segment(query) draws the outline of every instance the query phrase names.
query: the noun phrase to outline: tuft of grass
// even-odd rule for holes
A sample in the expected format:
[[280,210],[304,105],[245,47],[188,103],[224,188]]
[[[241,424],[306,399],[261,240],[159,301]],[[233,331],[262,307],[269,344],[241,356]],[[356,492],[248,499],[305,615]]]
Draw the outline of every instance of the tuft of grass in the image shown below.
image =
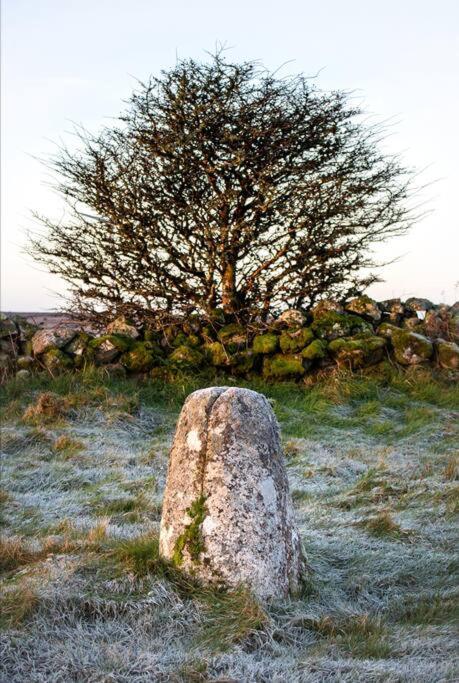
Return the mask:
[[352,488],[344,496],[339,498],[338,502],[333,504],[343,509],[349,510],[356,507],[378,504],[389,501],[394,498],[398,499],[406,493],[407,489],[407,485],[396,486],[390,483],[387,478],[383,477],[380,469],[370,468],[360,477]]
[[138,577],[144,576],[150,574],[165,578],[170,578],[171,574],[169,570],[169,566],[160,555],[159,550],[159,538],[155,535],[143,535],[138,537],[116,541],[111,544],[108,549],[108,557],[113,558],[116,562],[123,570],[131,573]]
[[28,584],[10,586],[5,590],[3,590],[0,596],[0,628],[3,629],[17,628],[32,615],[38,605],[38,597],[36,591]]
[[182,683],[208,683],[209,679],[208,672],[208,663],[204,660],[193,660],[184,664],[177,670],[176,675],[172,680]]
[[205,620],[197,636],[199,644],[213,651],[225,651],[235,644],[242,643],[266,626],[269,621],[268,614],[247,588],[241,586],[235,589],[227,591],[203,591],[202,595],[198,597],[201,603]]
[[397,606],[396,620],[404,624],[411,625],[430,625],[443,624],[449,622],[457,622],[459,615],[459,602],[456,596],[445,597],[439,594],[433,596],[410,599],[405,599],[402,604]]
[[446,505],[446,514],[449,516],[453,516],[459,513],[459,485],[455,485],[447,490],[440,494],[440,498]]
[[26,409],[23,415],[23,420],[28,423],[37,425],[41,424],[54,422],[67,416],[68,412],[68,404],[66,399],[49,391],[39,394],[35,402],[29,405]]
[[84,447],[83,443],[79,441],[68,435],[63,434],[57,438],[54,442],[52,447],[54,451],[63,455],[64,459],[70,458],[80,452]]
[[458,478],[458,460],[457,456],[451,456],[448,460],[445,467],[444,472],[444,478],[448,481],[456,481]]
[[45,538],[39,547],[34,548],[21,537],[16,536],[12,537],[0,537],[0,572],[10,572],[24,566],[34,564],[41,561],[51,554],[58,554],[72,552],[77,547],[75,543],[67,537],[60,539],[56,539],[52,537]]
[[417,407],[412,407],[405,410],[403,416],[403,425],[399,433],[401,437],[409,436],[428,426],[432,426],[436,421],[437,413],[429,407],[423,406],[415,406]]
[[363,528],[373,535],[379,537],[388,537],[398,539],[402,539],[409,536],[409,532],[403,529],[397,524],[388,511],[381,511],[375,515],[354,523]]
[[110,522],[110,517],[106,517],[101,519],[98,523],[89,529],[86,539],[87,543],[91,546],[97,546],[106,540],[108,535],[108,529]]
[[93,511],[96,516],[112,516],[119,519],[119,521],[131,523],[140,521],[145,514],[151,512],[157,513],[157,506],[150,503],[147,499],[144,492],[142,490],[134,492],[135,494],[128,497],[122,497],[106,499],[102,498],[98,495],[94,498],[91,504]]
[[301,620],[301,626],[312,631],[343,648],[348,653],[359,658],[385,658],[391,653],[387,641],[387,629],[380,617],[367,614],[350,615],[345,617],[330,614],[315,618],[306,617]]
[[357,417],[363,417],[374,416],[379,414],[381,409],[381,401],[378,399],[371,399],[373,400],[366,401],[362,403],[356,407],[355,413]]
[[367,615],[361,615],[350,620],[343,634],[338,637],[337,642],[342,648],[354,657],[361,659],[383,659],[390,656],[391,650],[388,640],[387,628],[382,622],[380,618]]
[[26,543],[19,537],[0,537],[0,571],[11,571],[16,569],[21,566],[35,562],[37,559],[37,552],[32,551]]

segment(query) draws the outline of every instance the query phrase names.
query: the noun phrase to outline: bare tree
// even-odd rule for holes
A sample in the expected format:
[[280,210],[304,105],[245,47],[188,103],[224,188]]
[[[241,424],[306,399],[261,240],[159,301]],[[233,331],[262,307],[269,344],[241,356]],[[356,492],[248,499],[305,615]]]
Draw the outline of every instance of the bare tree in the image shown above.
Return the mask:
[[345,297],[359,292],[378,278],[361,272],[374,265],[370,248],[377,242],[405,232],[412,221],[406,200],[410,195],[411,176],[396,157],[386,156],[380,149],[381,128],[364,124],[361,112],[344,92],[321,93],[304,75],[280,79],[253,62],[230,64],[220,52],[204,63],[186,60],[139,87],[116,124],[95,135],[80,130],[80,148],[78,153],[62,147],[50,164],[61,176],[57,187],[69,206],[68,219],[58,224],[42,217],[47,236],[32,240],[31,253],[71,284],[74,305],[86,312],[103,309],[110,314],[121,311],[137,318],[195,311],[208,314],[217,307],[242,318],[290,306],[306,308],[324,296]]

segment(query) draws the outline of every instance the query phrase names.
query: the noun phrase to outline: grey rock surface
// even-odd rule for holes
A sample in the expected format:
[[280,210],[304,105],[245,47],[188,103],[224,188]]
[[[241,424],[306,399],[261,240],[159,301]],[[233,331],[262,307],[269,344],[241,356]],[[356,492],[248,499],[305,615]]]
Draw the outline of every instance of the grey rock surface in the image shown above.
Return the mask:
[[305,322],[305,317],[301,311],[296,309],[287,309],[280,315],[276,321],[278,325],[283,325],[289,327],[301,327]]
[[205,583],[230,586],[246,585],[261,599],[281,598],[298,589],[303,563],[299,536],[293,518],[293,511],[279,435],[279,428],[270,404],[264,396],[248,389],[220,387],[213,387],[192,393],[187,399],[180,414],[171,451],[161,522],[160,539],[160,553],[183,570]]
[[108,325],[106,330],[108,334],[117,334],[130,337],[130,338],[137,339],[140,335],[139,331],[137,330],[135,326],[128,322],[124,316],[120,316]]
[[61,348],[71,341],[76,335],[76,331],[66,327],[56,327],[55,329],[41,330],[35,333],[32,339],[32,348],[35,356],[42,354],[53,348]]

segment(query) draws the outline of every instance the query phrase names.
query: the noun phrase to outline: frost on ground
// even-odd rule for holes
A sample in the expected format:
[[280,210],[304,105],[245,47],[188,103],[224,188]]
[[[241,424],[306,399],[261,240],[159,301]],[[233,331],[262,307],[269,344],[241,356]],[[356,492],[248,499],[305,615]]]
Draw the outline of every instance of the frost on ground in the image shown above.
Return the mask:
[[161,563],[156,548],[168,450],[183,397],[196,386],[178,382],[172,387],[90,376],[84,380],[36,380],[32,387],[13,383],[4,390],[2,414],[2,501],[0,680],[9,682],[134,681],[413,681],[426,683],[458,680],[454,618],[457,613],[457,562],[455,530],[457,507],[457,389],[424,377],[388,382],[369,378],[330,380],[317,388],[251,386],[269,396],[281,424],[292,494],[309,567],[301,596],[267,606],[258,605],[243,589],[226,595],[197,590]]

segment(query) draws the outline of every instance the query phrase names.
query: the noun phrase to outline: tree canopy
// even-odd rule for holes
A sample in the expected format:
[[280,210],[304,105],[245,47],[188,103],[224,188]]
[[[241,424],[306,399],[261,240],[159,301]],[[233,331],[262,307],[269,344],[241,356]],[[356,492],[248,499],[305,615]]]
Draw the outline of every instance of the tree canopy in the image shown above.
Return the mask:
[[65,218],[58,223],[41,216],[47,233],[33,240],[30,248],[35,257],[70,283],[73,306],[84,312],[122,313],[139,318],[196,311],[207,315],[220,306],[226,313],[247,318],[256,313],[262,317],[286,307],[307,308],[323,296],[344,297],[357,294],[378,278],[368,270],[373,266],[372,249],[375,243],[406,232],[412,219],[406,201],[410,194],[411,176],[396,157],[381,152],[382,127],[366,124],[360,109],[345,92],[322,92],[304,75],[281,78],[254,62],[230,63],[220,52],[204,62],[187,60],[139,85],[116,123],[95,134],[80,129],[78,150],[62,147],[50,163],[59,176],[57,188],[69,206]]

